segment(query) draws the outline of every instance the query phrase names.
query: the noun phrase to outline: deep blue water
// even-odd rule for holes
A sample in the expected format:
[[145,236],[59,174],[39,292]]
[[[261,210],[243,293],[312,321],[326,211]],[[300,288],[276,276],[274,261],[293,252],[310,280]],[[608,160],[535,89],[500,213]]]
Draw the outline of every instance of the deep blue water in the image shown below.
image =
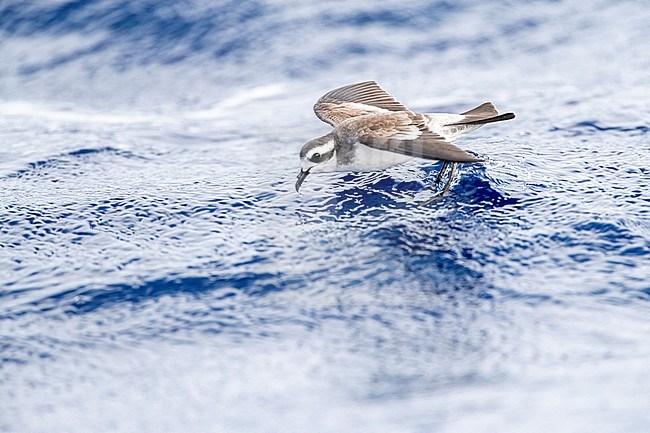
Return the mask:
[[[51,1],[0,1],[0,431],[7,432],[461,432],[646,432],[650,430],[650,150],[649,11],[645,2],[441,2],[153,1]],[[516,111],[516,120],[487,126],[456,143],[488,160],[485,164],[462,166],[448,197],[428,208],[419,207],[440,165],[417,160],[381,173],[312,175],[297,195],[293,189],[301,144],[329,130],[310,111],[315,99],[334,87],[373,78],[406,105],[420,112],[461,112],[490,99],[502,111]]]

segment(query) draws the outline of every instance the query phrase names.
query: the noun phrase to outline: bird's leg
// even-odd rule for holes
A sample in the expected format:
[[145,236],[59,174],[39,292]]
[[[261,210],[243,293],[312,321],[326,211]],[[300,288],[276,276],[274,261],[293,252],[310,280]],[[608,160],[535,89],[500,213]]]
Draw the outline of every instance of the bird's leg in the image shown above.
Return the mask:
[[443,175],[450,163],[446,161],[443,164],[441,169],[436,178],[433,184],[437,186],[440,182],[443,176]]
[[457,163],[453,162],[455,163],[451,163],[451,167],[449,177],[447,182],[440,194],[441,196],[445,194],[449,189],[451,185],[453,178],[454,178],[457,166]]
[[450,163],[451,162],[445,161],[443,161],[443,164],[441,168],[434,181],[433,186],[431,186],[431,188],[435,193],[438,189],[436,188],[442,179],[443,176]]
[[434,195],[432,198],[420,204],[420,206],[426,206],[436,201],[440,200],[449,189],[450,189],[451,183],[455,175],[456,170],[457,166],[457,163],[445,163],[442,170],[444,170],[446,164],[451,164],[451,168],[447,182],[442,190]]

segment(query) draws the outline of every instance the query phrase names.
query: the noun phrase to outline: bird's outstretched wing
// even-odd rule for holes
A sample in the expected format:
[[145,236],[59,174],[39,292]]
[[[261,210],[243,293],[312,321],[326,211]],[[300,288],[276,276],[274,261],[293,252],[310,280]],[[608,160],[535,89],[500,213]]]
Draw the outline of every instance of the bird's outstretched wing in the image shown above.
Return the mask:
[[329,92],[321,97],[314,106],[314,111],[317,117],[323,121],[335,127],[341,123],[351,118],[371,114],[405,111],[411,112],[391,95],[379,87],[375,81],[367,81],[338,88]]
[[367,146],[377,149],[420,158],[453,162],[478,162],[482,161],[453,144],[447,141],[441,136],[427,130],[422,123],[421,116],[408,112],[396,112],[371,115],[350,119],[335,129],[335,133],[342,137],[346,137],[350,145],[357,141]]

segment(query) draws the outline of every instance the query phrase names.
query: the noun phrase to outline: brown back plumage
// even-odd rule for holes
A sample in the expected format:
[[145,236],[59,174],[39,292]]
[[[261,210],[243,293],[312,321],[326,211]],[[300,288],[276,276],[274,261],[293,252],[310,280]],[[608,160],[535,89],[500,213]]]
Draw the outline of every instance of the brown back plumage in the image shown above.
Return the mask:
[[[427,115],[417,114],[411,111],[382,89],[373,80],[345,86],[331,91],[321,97],[314,106],[314,111],[317,117],[334,127],[334,133],[338,140],[350,145],[356,142],[378,149],[415,157],[453,162],[480,162],[480,160],[449,142],[442,136],[430,130]],[[492,103],[487,102],[461,114],[464,120],[443,126],[455,126],[466,125],[464,129],[476,129],[470,126],[515,118],[513,113],[499,114]]]
[[419,158],[455,162],[478,162],[482,161],[449,142],[439,135],[423,129],[418,115],[408,112],[389,112],[389,113],[366,116],[350,119],[337,127],[334,132],[340,137],[345,137],[350,145],[356,141],[373,148]]

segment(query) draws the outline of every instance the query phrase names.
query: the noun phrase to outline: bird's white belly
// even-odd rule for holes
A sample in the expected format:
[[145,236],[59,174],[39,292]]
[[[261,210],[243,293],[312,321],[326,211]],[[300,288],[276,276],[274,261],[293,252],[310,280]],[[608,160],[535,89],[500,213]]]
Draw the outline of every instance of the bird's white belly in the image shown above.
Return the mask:
[[352,152],[341,156],[337,166],[337,171],[371,171],[382,170],[398,164],[408,161],[413,157],[376,149],[356,142],[352,147]]

